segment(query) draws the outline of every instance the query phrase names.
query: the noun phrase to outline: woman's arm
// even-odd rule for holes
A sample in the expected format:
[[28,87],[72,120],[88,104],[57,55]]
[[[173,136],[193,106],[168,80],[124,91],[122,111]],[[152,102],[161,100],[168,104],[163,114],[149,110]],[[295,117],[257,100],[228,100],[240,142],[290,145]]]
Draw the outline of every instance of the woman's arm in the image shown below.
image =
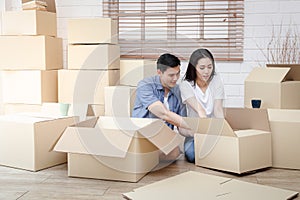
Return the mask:
[[201,118],[205,118],[207,117],[206,112],[202,106],[197,100],[195,96],[193,96],[186,100],[186,104],[190,106],[195,112],[197,112],[199,117]]
[[216,99],[214,103],[214,117],[219,118],[224,118],[223,102],[223,100],[221,99]]

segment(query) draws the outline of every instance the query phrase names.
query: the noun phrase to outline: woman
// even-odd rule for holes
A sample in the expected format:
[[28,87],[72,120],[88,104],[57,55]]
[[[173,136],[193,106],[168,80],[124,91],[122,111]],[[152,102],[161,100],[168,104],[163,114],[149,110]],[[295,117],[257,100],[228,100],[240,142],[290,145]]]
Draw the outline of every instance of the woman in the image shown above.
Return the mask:
[[[215,64],[213,56],[209,50],[205,49],[198,49],[194,51],[190,57],[188,66],[186,72],[180,85],[180,89],[181,93],[182,101],[187,107],[187,116],[189,117],[212,118],[210,117],[222,118],[224,117],[223,108],[224,91],[224,87],[222,81],[220,77],[215,71]],[[194,141],[194,137],[186,137],[184,144],[185,156],[189,162],[195,162]]]

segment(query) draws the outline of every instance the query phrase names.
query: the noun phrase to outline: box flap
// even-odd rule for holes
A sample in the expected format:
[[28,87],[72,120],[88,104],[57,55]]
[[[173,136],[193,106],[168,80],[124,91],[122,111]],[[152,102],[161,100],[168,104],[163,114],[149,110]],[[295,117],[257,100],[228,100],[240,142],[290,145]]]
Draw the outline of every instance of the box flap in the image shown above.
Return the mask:
[[269,123],[267,110],[266,109],[262,109],[242,108],[225,108],[224,112],[225,114],[225,118],[233,130],[237,130],[254,129],[270,132],[270,128]]
[[290,68],[290,70],[286,78],[286,80],[289,80],[300,81],[300,65],[298,64],[267,64],[267,67],[273,67]]
[[139,129],[138,132],[143,136],[146,138],[159,149],[165,154],[168,154],[181,143],[181,140],[179,134],[178,134],[172,130],[161,120],[155,120],[150,124]]
[[54,148],[55,151],[66,152],[78,153],[96,155],[115,157],[125,157],[130,144],[132,139],[131,135],[124,134],[120,134],[120,131],[113,130],[109,130],[101,129],[97,124],[94,128],[80,127],[72,126],[74,127],[68,127],[60,138],[56,144]]
[[183,118],[185,121],[189,126],[195,133],[203,134],[216,135],[229,136],[234,137],[236,136],[234,132],[230,126],[225,119],[217,118]]
[[283,122],[295,122],[299,123],[300,121],[300,110],[290,109],[268,109],[268,114],[270,122],[276,121]]
[[260,130],[250,129],[246,129],[248,130],[241,130],[235,131],[235,133],[237,136],[238,137],[244,137],[258,135],[268,133],[268,134],[271,132],[268,132]]
[[288,73],[290,69],[291,68],[273,68],[255,67],[257,68],[253,68],[253,69],[249,74],[245,80],[245,82],[257,82],[274,83],[279,83],[283,81]]

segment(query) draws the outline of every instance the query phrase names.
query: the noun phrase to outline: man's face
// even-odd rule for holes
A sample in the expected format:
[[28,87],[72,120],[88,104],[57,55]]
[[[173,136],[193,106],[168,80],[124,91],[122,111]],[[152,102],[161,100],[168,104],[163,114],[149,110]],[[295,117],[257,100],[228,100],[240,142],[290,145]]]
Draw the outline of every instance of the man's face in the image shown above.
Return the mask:
[[172,88],[176,86],[176,83],[180,76],[180,66],[176,66],[178,67],[169,67],[165,72],[161,72],[160,70],[157,71],[159,76],[160,76],[161,84],[162,82],[163,87],[171,89]]

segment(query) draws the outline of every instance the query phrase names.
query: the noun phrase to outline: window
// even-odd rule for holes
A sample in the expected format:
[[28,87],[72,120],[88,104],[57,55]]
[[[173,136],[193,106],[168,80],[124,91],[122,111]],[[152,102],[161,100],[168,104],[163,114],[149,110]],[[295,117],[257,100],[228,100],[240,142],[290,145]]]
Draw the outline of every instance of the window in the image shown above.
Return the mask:
[[103,12],[105,17],[109,17],[118,21],[119,35],[119,42],[121,49],[121,57],[126,58],[152,58],[156,59],[160,54],[168,52],[172,53],[178,56],[182,59],[188,59],[191,53],[198,48],[207,48],[212,51],[217,60],[230,61],[239,61],[243,60],[243,36],[244,14],[244,0],[144,0],[103,0]]

